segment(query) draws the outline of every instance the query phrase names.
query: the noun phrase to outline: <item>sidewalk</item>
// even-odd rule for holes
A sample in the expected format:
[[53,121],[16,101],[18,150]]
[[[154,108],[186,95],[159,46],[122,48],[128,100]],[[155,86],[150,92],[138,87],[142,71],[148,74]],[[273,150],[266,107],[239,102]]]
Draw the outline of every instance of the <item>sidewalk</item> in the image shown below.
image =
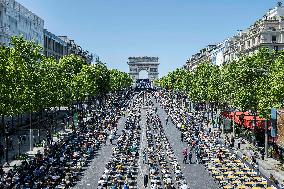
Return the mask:
[[[278,182],[278,186],[283,183],[284,177],[284,171],[280,170],[279,167],[282,163],[279,161],[272,158],[265,158],[263,161],[261,158],[260,152],[256,150],[256,149],[249,141],[245,140],[244,139],[245,143],[241,143],[240,145],[240,149],[237,149],[237,142],[238,138],[235,138],[234,148],[230,149],[236,152],[239,157],[243,157],[245,156],[249,159],[244,161],[251,165],[250,163],[251,161],[251,157],[254,152],[256,152],[258,153],[258,157],[255,157],[257,162],[259,166],[259,170],[268,180],[270,177],[270,175],[271,173]],[[221,137],[224,141],[225,136],[222,133]],[[227,133],[229,139],[231,137],[229,136],[233,134],[231,133]],[[218,130],[216,127],[214,130]]]
[[[280,169],[280,165],[284,164],[275,159],[271,158],[266,158],[263,160],[261,159],[261,155],[260,153],[249,141],[245,140],[244,139],[245,143],[240,145],[240,149],[237,149],[237,142],[238,138],[235,138],[234,148],[231,150],[236,151],[238,156],[241,157],[245,156],[249,158],[246,162],[249,164],[250,164],[251,160],[251,154],[255,154],[254,153],[255,150],[258,154],[258,157],[256,157],[256,160],[259,166],[259,170],[263,175],[269,179],[270,177],[270,175],[271,173],[278,182],[278,185],[282,184],[284,180],[284,171]],[[210,123],[211,130],[214,131],[221,131],[217,128],[213,128],[211,124]],[[224,141],[225,137],[225,134],[221,134],[221,137]],[[232,133],[228,133],[227,135],[230,140]]]
[[[13,161],[9,162],[10,166],[4,166],[3,169],[6,173],[7,172],[11,169],[13,169],[14,166],[19,166],[23,160],[11,160]],[[69,136],[69,134],[73,131],[70,129],[67,129],[59,131],[59,136],[60,136],[58,139],[58,137],[53,136],[53,140],[56,141],[61,140],[59,138],[64,138],[62,137]],[[42,147],[34,147],[32,150],[25,153],[28,157],[34,157],[38,152],[39,150],[42,154],[44,150],[44,148]]]
[[[8,161],[10,165],[12,163],[11,162],[15,160],[15,156],[17,156],[20,154],[25,154],[25,153],[30,151],[30,125],[24,125],[17,129],[19,130],[8,137],[12,140],[13,148],[9,148],[8,155]],[[45,118],[37,122],[34,122],[33,125],[32,130],[33,128],[32,135],[32,145],[34,148],[34,145],[40,141],[41,143],[43,139],[46,140],[46,133],[47,129],[43,125],[39,133],[38,131],[38,127],[35,128],[35,125],[46,122]],[[56,123],[56,127],[52,129],[56,132],[60,131],[62,130],[62,126],[63,120],[61,119],[64,115],[66,113],[62,110],[56,117],[55,119]],[[5,136],[1,137],[0,138],[0,142],[4,147],[5,148],[6,147]],[[0,159],[0,165],[6,163],[6,151],[4,150],[5,155],[3,159]],[[18,136],[25,136],[26,140],[19,144],[19,141]]]
[[[272,174],[279,184],[283,183],[284,177],[284,171],[280,170],[279,167],[282,163],[279,161],[272,158],[266,158],[263,160],[259,158],[260,156],[256,158],[257,163],[258,161],[260,172],[263,174],[268,178],[270,177],[270,174]],[[241,144],[241,146],[240,150],[237,150],[239,155],[242,157],[244,155],[248,157],[249,157],[249,162],[250,160],[251,154],[253,154],[253,150],[251,150],[255,148],[247,140],[245,144]],[[236,142],[235,145],[236,146],[237,146]]]

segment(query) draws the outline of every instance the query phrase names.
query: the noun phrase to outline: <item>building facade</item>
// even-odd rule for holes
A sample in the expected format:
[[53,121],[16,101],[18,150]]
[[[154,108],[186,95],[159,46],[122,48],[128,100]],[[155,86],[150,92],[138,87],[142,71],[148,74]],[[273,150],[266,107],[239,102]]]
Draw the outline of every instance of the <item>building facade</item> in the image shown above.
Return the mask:
[[57,60],[58,60],[62,57],[66,55],[67,55],[67,43],[54,34],[45,29],[44,30],[44,55],[47,57],[53,57]]
[[217,46],[213,45],[208,45],[207,47],[202,49],[197,53],[195,54],[190,58],[186,61],[186,66],[185,64],[184,68],[190,71],[192,71],[196,68],[198,64],[202,62],[207,62],[205,61],[210,62],[211,60],[211,53],[215,48]]
[[18,36],[22,35],[26,40],[31,40],[43,46],[44,39],[43,38],[44,20],[42,19],[14,0],[0,0],[0,43],[3,45],[9,45],[11,36]]
[[159,62],[159,58],[157,57],[149,57],[145,56],[143,57],[129,57],[127,62],[129,66],[129,73],[133,80],[133,81],[137,81],[135,80],[139,79],[139,72],[143,70],[147,71],[148,73],[148,79],[151,81],[158,79],[159,75],[158,70]]
[[223,65],[224,59],[224,54],[226,50],[229,43],[230,39],[227,39],[216,45],[216,47],[212,50],[211,55],[211,60],[212,64],[220,66],[222,63]]
[[196,68],[198,64],[204,62],[204,60],[209,60],[212,64],[219,65],[225,64],[234,60],[237,60],[240,56],[245,55],[250,55],[256,52],[259,48],[263,47],[267,47],[271,50],[284,50],[284,8],[281,3],[278,3],[276,8],[270,10],[260,19],[255,22],[255,23],[245,30],[239,32],[235,35],[210,48],[203,49],[198,53],[194,55],[189,59],[188,59],[184,68],[192,71]]
[[91,64],[94,60],[95,62],[99,61],[99,56],[97,55],[95,55],[86,50],[83,50],[81,46],[77,45],[74,40],[69,39],[67,36],[57,36],[68,45],[66,51],[67,55],[74,54],[81,57],[83,59],[89,64]]

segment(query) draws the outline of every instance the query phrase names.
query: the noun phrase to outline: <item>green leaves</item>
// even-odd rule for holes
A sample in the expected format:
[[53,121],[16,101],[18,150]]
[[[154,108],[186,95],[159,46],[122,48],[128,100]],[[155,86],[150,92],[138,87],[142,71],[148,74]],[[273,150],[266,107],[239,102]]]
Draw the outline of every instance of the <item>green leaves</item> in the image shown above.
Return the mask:
[[104,95],[110,91],[120,90],[131,85],[133,81],[128,74],[116,70],[114,75],[103,63],[99,62],[94,65],[87,65],[85,61],[76,55],[69,55],[62,58],[58,61],[52,58],[46,58],[41,54],[42,48],[34,43],[29,41],[25,41],[22,37],[13,37],[11,41],[11,47],[6,47],[0,46],[0,115],[13,115],[28,112],[34,112],[45,108],[59,106],[68,106],[79,100],[83,100],[88,96]]
[[195,102],[218,102],[219,100],[220,94],[220,89],[222,85],[221,81],[220,72],[219,68],[217,66],[213,65],[208,62],[204,62],[204,63],[199,64],[194,73],[193,72],[191,92],[189,90],[189,95],[191,99]]
[[157,81],[161,87],[171,90],[177,90],[186,92],[191,100],[194,102],[216,103],[226,105],[230,105],[241,110],[245,111],[249,110],[256,111],[264,117],[268,117],[271,108],[283,107],[284,99],[284,51],[269,51],[269,49],[264,48],[259,50],[256,53],[249,56],[243,56],[236,60],[222,66],[218,67],[207,62],[199,64],[194,72],[190,72],[178,69]]
[[133,82],[132,79],[129,74],[127,74],[123,72],[121,72],[115,69],[111,69],[110,72],[110,90],[112,91],[116,91],[121,90],[123,89],[131,86]]
[[162,87],[171,90],[186,91],[190,85],[189,83],[191,79],[191,73],[187,71],[184,69],[178,69],[174,71],[169,73],[167,76],[165,76],[159,80],[155,81],[155,83],[160,85]]

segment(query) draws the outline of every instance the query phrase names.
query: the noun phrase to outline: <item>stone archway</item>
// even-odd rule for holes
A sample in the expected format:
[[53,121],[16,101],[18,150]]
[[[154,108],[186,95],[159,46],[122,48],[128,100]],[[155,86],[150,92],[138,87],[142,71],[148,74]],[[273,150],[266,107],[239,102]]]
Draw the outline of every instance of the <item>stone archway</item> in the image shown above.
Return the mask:
[[127,62],[129,66],[129,72],[135,83],[139,78],[139,72],[143,70],[146,70],[148,73],[148,79],[151,81],[155,80],[153,79],[158,79],[159,73],[158,74],[159,58],[157,57],[149,57],[145,56],[143,57],[129,57],[128,59],[129,61]]
[[138,79],[148,79],[149,78],[149,74],[148,71],[144,70],[140,70],[139,74]]

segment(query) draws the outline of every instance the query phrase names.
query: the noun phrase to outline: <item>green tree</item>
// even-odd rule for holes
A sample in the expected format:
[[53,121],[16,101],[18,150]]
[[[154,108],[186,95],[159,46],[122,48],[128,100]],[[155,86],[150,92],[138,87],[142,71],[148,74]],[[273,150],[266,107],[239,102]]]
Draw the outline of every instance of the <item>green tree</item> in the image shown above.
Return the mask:
[[110,75],[110,90],[113,91],[121,90],[125,88],[130,87],[133,81],[129,74],[127,74],[123,72],[119,71],[115,69],[111,69],[110,71],[109,69]]
[[95,72],[96,74],[95,83],[97,86],[98,94],[102,96],[105,96],[110,90],[110,73],[106,66],[106,65],[101,62],[98,62],[95,66]]
[[69,106],[73,104],[74,100],[78,100],[77,97],[81,95],[79,95],[80,91],[80,87],[78,87],[78,83],[77,82],[81,79],[76,75],[80,74],[81,70],[86,63],[83,59],[77,56],[72,54],[67,56],[62,57],[59,61],[59,70],[62,76],[61,79],[61,84],[60,88],[59,88],[62,99],[62,104],[65,105]]

